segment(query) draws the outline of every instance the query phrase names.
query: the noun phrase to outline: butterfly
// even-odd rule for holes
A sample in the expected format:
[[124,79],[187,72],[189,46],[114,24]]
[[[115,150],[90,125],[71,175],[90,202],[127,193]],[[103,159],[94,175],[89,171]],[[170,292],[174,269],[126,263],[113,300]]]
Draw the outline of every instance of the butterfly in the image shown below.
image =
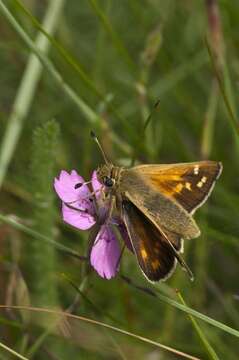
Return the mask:
[[109,217],[116,209],[125,226],[140,268],[145,276],[149,281],[154,282],[167,279],[173,272],[178,261],[187,272],[192,280],[193,274],[182,257],[183,245],[183,240],[195,238],[200,235],[200,230],[193,217],[194,212],[206,201],[222,171],[222,163],[215,161],[203,161],[187,163],[138,165],[130,168],[118,167],[108,161],[98,140],[93,132],[92,135],[101,149],[106,163],[99,167],[97,171],[97,178],[103,186],[105,194],[110,198]]

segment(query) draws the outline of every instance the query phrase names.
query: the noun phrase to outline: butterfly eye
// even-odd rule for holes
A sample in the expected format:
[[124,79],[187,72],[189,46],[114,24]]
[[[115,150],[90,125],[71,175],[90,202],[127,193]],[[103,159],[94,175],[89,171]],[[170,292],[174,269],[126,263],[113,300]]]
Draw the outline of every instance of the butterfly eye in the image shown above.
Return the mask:
[[103,181],[104,185],[108,187],[112,187],[114,184],[114,180],[111,178],[107,176],[106,175],[103,179]]

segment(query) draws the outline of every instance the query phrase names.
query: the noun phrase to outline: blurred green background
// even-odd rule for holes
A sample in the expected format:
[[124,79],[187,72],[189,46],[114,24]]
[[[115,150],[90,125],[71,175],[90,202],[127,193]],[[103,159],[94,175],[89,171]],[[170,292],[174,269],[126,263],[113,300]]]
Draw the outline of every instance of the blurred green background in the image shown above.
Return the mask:
[[[237,117],[239,68],[239,1],[218,0],[192,1],[161,0],[123,1],[98,0],[66,1],[62,0],[40,1],[34,0],[0,1],[0,68],[0,273],[0,303],[8,305],[38,306],[66,311],[107,323],[164,344],[200,359],[238,359],[239,349],[238,338],[202,321],[197,321],[203,335],[204,343],[185,312],[181,311],[144,291],[148,286],[156,293],[181,302],[173,289],[178,289],[189,307],[237,330],[239,322],[238,244],[239,224],[237,211],[239,205],[238,160],[239,150]],[[163,163],[193,161],[207,159],[223,161],[224,170],[208,202],[197,213],[195,217],[202,231],[200,238],[185,243],[185,258],[195,274],[195,281],[191,282],[179,266],[174,274],[167,282],[153,286],[144,279],[133,255],[126,251],[121,264],[121,274],[130,278],[133,283],[129,285],[119,276],[109,281],[102,279],[92,270],[87,276],[86,263],[57,248],[57,242],[84,256],[87,251],[88,234],[74,229],[62,222],[59,201],[53,189],[53,181],[62,168],[68,171],[75,169],[87,180],[102,161],[101,155],[89,135],[91,128],[97,133],[109,158],[116,164],[129,166],[133,157],[140,163]],[[0,312],[0,359],[12,359],[17,357],[1,347],[3,343],[28,359],[175,359],[180,357],[155,346],[83,321],[20,310],[8,309]],[[144,133],[143,126],[157,99],[161,102]],[[32,57],[29,46],[40,55],[42,66]],[[49,43],[39,28],[39,23],[43,23],[49,35]],[[32,43],[39,34],[41,51]]]

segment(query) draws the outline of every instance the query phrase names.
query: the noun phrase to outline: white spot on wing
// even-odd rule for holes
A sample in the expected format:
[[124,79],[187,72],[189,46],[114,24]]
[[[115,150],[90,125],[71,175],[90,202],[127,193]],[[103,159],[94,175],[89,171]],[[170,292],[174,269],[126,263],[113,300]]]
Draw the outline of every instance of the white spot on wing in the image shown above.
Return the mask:
[[203,205],[206,201],[210,195],[215,185],[215,181],[219,178],[222,172],[223,168],[223,166],[221,162],[219,162],[218,165],[219,166],[218,173],[213,183],[212,183],[210,188],[207,194],[197,206],[191,210],[190,214],[193,215],[197,209]]
[[200,188],[203,186],[203,182],[201,181],[200,180],[197,184],[197,187]]
[[194,170],[194,175],[198,175],[199,171],[199,165],[195,165]]

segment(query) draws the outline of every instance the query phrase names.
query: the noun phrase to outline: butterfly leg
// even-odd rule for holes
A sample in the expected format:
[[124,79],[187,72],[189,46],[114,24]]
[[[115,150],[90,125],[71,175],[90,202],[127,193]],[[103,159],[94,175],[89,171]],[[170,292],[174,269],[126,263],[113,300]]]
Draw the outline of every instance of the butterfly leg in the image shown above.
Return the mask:
[[106,216],[105,223],[107,225],[109,224],[110,220],[111,219],[115,208],[116,200],[115,196],[113,195],[110,196],[109,207],[108,212]]
[[88,211],[87,209],[82,210],[84,209],[80,209],[75,207],[71,205],[69,204],[71,203],[68,203],[64,202],[64,203],[67,207],[71,209],[82,213],[86,213],[87,215]]
[[96,243],[95,241],[98,233],[99,233],[101,226],[100,224],[96,223],[90,231],[88,240],[88,244],[87,257],[88,261],[90,260],[90,256],[92,248]]
[[119,258],[117,262],[117,264],[116,268],[118,268],[122,257],[125,249],[126,245],[124,244],[121,251]]
[[123,221],[124,221],[123,218],[124,218],[123,213],[123,208],[122,203],[123,199],[121,195],[122,194],[117,194],[116,201],[116,208],[119,214],[120,219]]

